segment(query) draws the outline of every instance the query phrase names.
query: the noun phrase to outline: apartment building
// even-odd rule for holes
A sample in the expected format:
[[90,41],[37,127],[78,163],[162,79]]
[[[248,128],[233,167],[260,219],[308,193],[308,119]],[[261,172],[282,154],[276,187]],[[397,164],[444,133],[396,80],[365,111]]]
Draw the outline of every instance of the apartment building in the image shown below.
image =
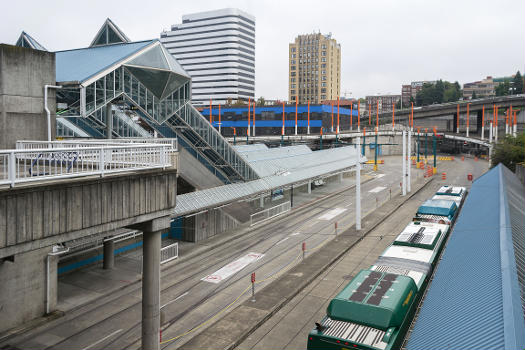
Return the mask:
[[299,35],[294,42],[289,44],[289,93],[288,97],[289,102],[294,103],[297,101],[301,104],[311,103],[318,104],[326,100],[336,100],[340,96],[341,76],[341,47],[331,34],[326,35],[319,33]]

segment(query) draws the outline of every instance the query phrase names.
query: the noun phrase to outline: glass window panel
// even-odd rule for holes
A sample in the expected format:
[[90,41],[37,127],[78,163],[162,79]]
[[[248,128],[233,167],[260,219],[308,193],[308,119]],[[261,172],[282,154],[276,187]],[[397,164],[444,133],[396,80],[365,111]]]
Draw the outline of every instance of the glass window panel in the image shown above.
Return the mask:
[[106,98],[109,99],[113,98],[115,96],[114,93],[114,72],[110,72],[106,77]]
[[[148,91],[144,89],[146,92],[146,110],[149,115],[150,113],[150,116],[153,116],[153,95]],[[142,85],[141,88],[143,88]]]
[[98,79],[95,83],[96,89],[96,106],[99,107],[103,105],[104,103],[104,78],[100,78],[102,79]]
[[122,92],[122,74],[123,70],[120,68],[116,70],[115,71],[115,93],[117,94],[121,92]]

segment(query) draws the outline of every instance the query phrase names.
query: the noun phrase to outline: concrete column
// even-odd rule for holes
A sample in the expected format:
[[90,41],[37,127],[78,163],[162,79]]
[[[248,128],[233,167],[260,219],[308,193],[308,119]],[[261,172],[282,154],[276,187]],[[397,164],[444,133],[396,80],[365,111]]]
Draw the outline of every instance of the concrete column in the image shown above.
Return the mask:
[[56,310],[58,295],[58,265],[59,257],[58,255],[48,254],[46,260],[46,315]]
[[106,127],[107,139],[112,139],[113,122],[112,113],[112,103],[108,103],[106,106]]
[[263,193],[260,197],[260,207],[263,208],[264,208],[264,195]]
[[108,240],[103,242],[103,269],[113,269],[115,260],[114,255],[114,250],[115,244],[114,240]]
[[160,312],[160,262],[161,234],[162,230],[150,232],[143,231],[143,267],[142,290],[142,349],[155,350],[159,350]]
[[307,193],[310,194],[311,194],[311,185],[312,183],[310,179],[308,182],[308,186],[307,187],[308,189]]

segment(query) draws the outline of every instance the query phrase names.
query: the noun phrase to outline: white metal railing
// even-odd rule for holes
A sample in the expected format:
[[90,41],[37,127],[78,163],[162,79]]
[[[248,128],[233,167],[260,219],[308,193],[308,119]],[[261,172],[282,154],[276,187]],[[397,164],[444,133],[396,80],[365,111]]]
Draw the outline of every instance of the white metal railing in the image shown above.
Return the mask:
[[291,210],[291,202],[286,202],[281,204],[258,212],[250,215],[250,226],[252,226],[272,218],[280,215]]
[[178,151],[178,145],[177,138],[117,138],[115,139],[88,139],[76,140],[44,141],[29,141],[25,140],[16,142],[16,149],[25,149],[23,150],[32,149],[57,148],[80,148],[98,146],[119,146],[123,144],[141,144],[164,145],[169,147],[170,151]]
[[31,148],[34,143],[19,144],[30,149],[0,150],[0,185],[9,184],[12,188],[18,183],[23,183],[47,180],[97,175],[102,176],[106,174],[169,167],[172,161],[170,146],[159,144],[108,144],[98,145],[78,143],[73,147],[71,143],[68,147]]
[[178,258],[178,243],[174,243],[172,244],[162,248],[161,250],[161,254],[160,263],[163,264],[175,259]]

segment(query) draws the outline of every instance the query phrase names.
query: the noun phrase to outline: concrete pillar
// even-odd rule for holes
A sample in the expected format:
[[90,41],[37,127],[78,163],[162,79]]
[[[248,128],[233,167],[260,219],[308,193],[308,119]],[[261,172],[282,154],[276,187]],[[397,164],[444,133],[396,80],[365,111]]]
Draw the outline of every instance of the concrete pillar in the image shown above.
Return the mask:
[[112,139],[113,122],[112,113],[112,103],[108,103],[106,106],[106,129],[107,139]]
[[58,265],[59,257],[58,255],[48,254],[46,260],[46,315],[56,310],[57,303],[58,297]]
[[311,194],[311,189],[312,185],[311,187],[312,183],[310,179],[308,182],[308,187],[307,185],[308,190],[307,193],[310,194]]
[[260,207],[263,208],[264,208],[264,195],[263,193],[260,197]]
[[103,269],[113,269],[115,260],[114,254],[114,250],[115,244],[114,240],[108,240],[103,242]]
[[143,231],[143,267],[142,290],[142,349],[155,350],[159,350],[160,312],[160,262],[161,234],[162,230],[150,232]]

